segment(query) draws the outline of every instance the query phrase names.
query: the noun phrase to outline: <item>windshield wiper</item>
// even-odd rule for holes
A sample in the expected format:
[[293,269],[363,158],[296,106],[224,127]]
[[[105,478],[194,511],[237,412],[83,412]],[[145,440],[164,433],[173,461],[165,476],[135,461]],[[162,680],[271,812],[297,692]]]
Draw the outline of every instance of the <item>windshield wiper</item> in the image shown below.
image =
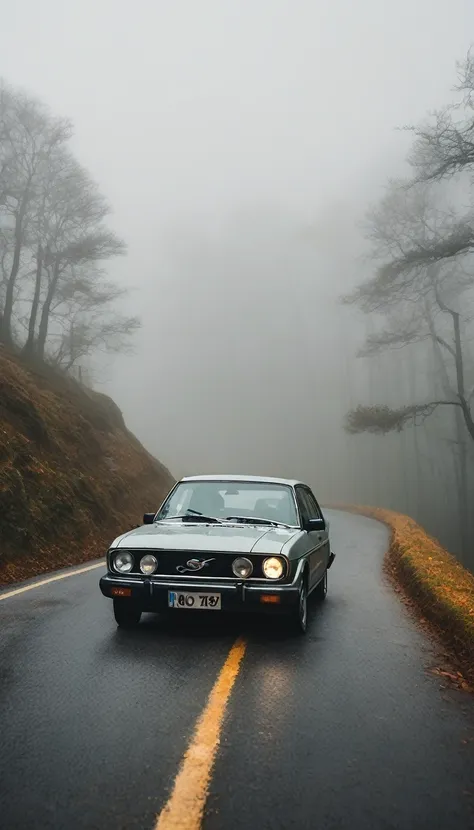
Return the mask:
[[211,523],[217,523],[222,524],[221,520],[215,517],[210,516],[206,516],[202,514],[194,514],[192,515],[187,514],[182,517],[182,521],[198,522]]
[[203,515],[197,511],[192,510],[188,509],[185,514],[176,516],[166,517],[165,521],[175,520],[179,520],[183,522],[194,522],[213,523],[217,523],[222,524],[221,520],[215,517]]
[[259,524],[268,525],[274,527],[278,527],[280,526],[288,528],[291,526],[285,523],[258,517],[229,516],[227,516],[226,519],[228,521],[237,521],[242,523],[251,524]]

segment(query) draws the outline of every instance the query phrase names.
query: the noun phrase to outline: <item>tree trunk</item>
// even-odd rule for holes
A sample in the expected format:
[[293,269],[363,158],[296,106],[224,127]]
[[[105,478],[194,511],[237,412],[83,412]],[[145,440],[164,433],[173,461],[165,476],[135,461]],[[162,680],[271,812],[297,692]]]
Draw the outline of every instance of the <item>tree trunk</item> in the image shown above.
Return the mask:
[[36,353],[40,360],[44,360],[45,349],[48,330],[50,313],[52,301],[54,297],[59,277],[59,259],[56,259],[53,271],[53,275],[42,309],[37,342]]
[[15,241],[12,266],[7,284],[3,314],[1,321],[0,339],[10,346],[12,342],[12,332],[11,327],[14,299],[14,289],[19,270],[20,264],[21,253],[23,242],[23,224],[29,197],[28,189],[26,189],[23,195],[19,210],[15,218],[15,228],[14,237]]
[[457,392],[465,424],[470,437],[474,442],[474,422],[468,402],[465,396],[465,384],[460,319],[460,314],[447,306],[442,300],[435,285],[435,294],[438,305],[441,310],[451,315],[453,321],[454,335],[454,353],[456,373]]
[[[369,496],[371,502],[382,507],[384,503],[381,491],[381,476],[385,474],[381,462],[381,452],[380,443],[371,436],[371,453],[370,472],[371,492]],[[375,374],[377,369],[375,362],[376,358],[371,356],[367,364],[367,372],[368,394],[371,405],[375,403],[378,393],[378,386]],[[373,335],[375,330],[373,320],[369,317],[366,324],[367,337]]]
[[24,353],[31,356],[34,353],[36,322],[40,298],[42,273],[43,259],[43,253],[41,244],[39,244],[37,251],[37,260],[35,280],[35,286],[29,321],[28,336],[24,349]]
[[[460,561],[464,564],[469,553],[470,530],[469,525],[469,490],[466,437],[463,416],[460,407],[453,407],[455,443],[454,457],[455,461],[455,476],[460,534]],[[447,368],[443,357],[431,314],[427,308],[426,313],[432,341],[433,349],[440,371],[443,390],[447,398],[452,395]],[[464,379],[459,317],[450,312],[453,316],[455,340],[456,369],[458,393],[461,389],[464,395]]]
[[470,531],[469,490],[467,449],[462,416],[457,406],[455,413],[456,423],[456,437],[459,472],[458,492],[461,536],[461,562],[466,565],[470,552]]
[[[418,430],[415,427],[412,431],[413,439],[413,453],[415,477],[415,489],[414,498],[416,509],[417,518],[422,521],[424,502],[422,496],[422,472]],[[410,400],[416,400],[417,374],[417,368],[416,353],[412,353],[405,365],[408,371],[408,385]]]
[[[460,414],[458,410],[456,417],[459,446],[460,468],[460,473],[462,484],[462,501],[459,508],[462,515],[463,543],[463,564],[466,564],[466,559],[469,555],[469,507],[467,450],[463,438],[463,427]],[[469,405],[465,396],[465,387],[463,357],[460,322],[460,314],[452,311],[455,339],[456,371],[458,392],[465,424],[470,436],[474,441],[474,424]]]
[[451,311],[454,327],[455,351],[455,358],[457,382],[457,390],[465,423],[470,436],[474,441],[474,421],[472,417],[468,403],[465,396],[465,384],[464,375],[463,356],[460,326],[460,316],[458,312]]

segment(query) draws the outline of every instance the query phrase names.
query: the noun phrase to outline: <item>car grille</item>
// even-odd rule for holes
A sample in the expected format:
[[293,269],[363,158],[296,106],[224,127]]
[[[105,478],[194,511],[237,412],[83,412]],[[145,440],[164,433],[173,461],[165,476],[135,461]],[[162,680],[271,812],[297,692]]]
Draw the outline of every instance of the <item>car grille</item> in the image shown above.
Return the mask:
[[[251,561],[253,565],[253,572],[251,578],[265,578],[262,569],[263,560],[270,554],[261,555],[216,552],[198,553],[191,551],[166,551],[146,549],[142,550],[129,550],[134,557],[134,566],[130,574],[141,574],[139,564],[142,557],[147,554],[154,555],[158,561],[157,571],[153,574],[153,578],[160,577],[180,578],[213,579],[225,578],[237,579],[232,570],[232,563],[236,558],[243,556]],[[187,562],[192,559],[205,560],[210,560],[201,570],[187,570],[183,573],[177,570],[177,566],[187,568]]]

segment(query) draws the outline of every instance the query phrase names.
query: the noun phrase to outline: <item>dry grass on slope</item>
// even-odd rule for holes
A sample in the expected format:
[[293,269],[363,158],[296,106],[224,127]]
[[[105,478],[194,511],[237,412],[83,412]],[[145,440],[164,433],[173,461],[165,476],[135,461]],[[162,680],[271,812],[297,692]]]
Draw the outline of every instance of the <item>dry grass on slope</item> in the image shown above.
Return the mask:
[[401,584],[410,598],[414,600],[424,617],[434,625],[438,634],[460,663],[463,673],[470,683],[474,685],[474,576],[459,564],[456,559],[441,546],[437,540],[431,537],[413,520],[407,516],[385,509],[350,505],[337,508],[368,516],[383,522],[391,531],[391,540],[387,558],[388,568]]
[[148,453],[126,428],[120,410],[109,397],[86,389],[74,381],[45,366],[30,366],[0,347],[0,585],[101,556],[116,535],[140,523],[142,513],[157,506],[174,481],[169,471]]

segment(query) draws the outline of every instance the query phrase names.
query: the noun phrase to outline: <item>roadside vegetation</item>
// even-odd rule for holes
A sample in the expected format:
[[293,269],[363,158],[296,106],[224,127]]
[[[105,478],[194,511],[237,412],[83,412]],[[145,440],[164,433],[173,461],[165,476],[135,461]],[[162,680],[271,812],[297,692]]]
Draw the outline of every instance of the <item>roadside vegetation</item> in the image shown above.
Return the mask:
[[109,397],[86,388],[75,380],[46,365],[28,366],[23,359],[0,347],[0,585],[21,580],[37,574],[103,556],[114,537],[141,523],[143,512],[157,507],[174,481],[169,471],[147,452],[125,426],[121,412]]
[[387,568],[402,586],[424,617],[433,624],[439,637],[448,647],[462,668],[463,675],[474,687],[474,575],[468,571],[415,521],[407,516],[382,508],[350,505],[336,507],[377,519],[387,525],[391,533],[390,545],[386,559]]
[[156,508],[172,483],[172,475],[142,447],[126,428],[120,411],[110,398],[87,387],[84,382],[99,355],[128,352],[141,321],[120,311],[126,291],[109,278],[105,266],[111,259],[126,254],[126,245],[106,224],[111,208],[88,173],[71,153],[72,123],[52,115],[40,101],[0,81],[0,585],[100,556],[115,536],[140,522],[143,511]]
[[[369,433],[380,436],[407,430],[426,431],[428,421],[435,426],[429,433],[430,472],[422,472],[427,466],[420,443],[415,440],[406,461],[411,478],[415,475],[420,496],[445,486],[444,513],[439,522],[447,541],[465,567],[474,572],[474,511],[470,508],[474,497],[474,357],[472,346],[474,335],[474,149],[474,57],[470,54],[459,67],[454,102],[435,113],[418,126],[407,128],[413,139],[407,161],[407,176],[387,183],[382,199],[368,210],[364,227],[367,244],[366,277],[344,300],[368,316],[368,336],[358,355],[368,361],[378,360],[381,354],[392,353],[393,359],[370,390],[370,399],[357,402],[347,414],[345,427],[349,434]],[[453,583],[449,573],[452,563],[445,559],[446,571],[444,578]],[[434,469],[434,459],[442,459],[439,478]],[[409,366],[409,384],[403,381]]]

